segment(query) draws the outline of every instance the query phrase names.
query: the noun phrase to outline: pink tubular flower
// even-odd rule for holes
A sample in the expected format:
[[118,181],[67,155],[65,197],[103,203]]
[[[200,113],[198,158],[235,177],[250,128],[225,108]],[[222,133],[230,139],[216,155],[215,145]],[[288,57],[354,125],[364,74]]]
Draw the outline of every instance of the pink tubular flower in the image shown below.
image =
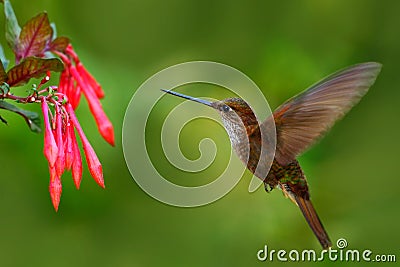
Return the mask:
[[[93,177],[97,184],[104,188],[104,183],[102,166],[95,152],[83,131],[73,109],[72,105],[62,98],[57,98],[57,100],[50,96],[46,97],[41,96],[41,100],[45,123],[45,147],[44,152],[49,163],[50,177],[50,181],[49,190],[53,205],[57,212],[62,190],[61,177],[65,170],[71,170],[74,183],[77,189],[79,189],[82,176],[82,159],[76,138],[75,132],[75,128],[81,140],[85,156],[91,176]],[[52,120],[48,119],[50,111],[47,102],[51,102],[55,107],[52,116]],[[55,94],[58,96],[63,96],[58,93]]]
[[57,212],[59,204],[62,190],[61,176],[64,171],[65,167],[65,156],[63,135],[63,128],[62,115],[58,106],[56,104],[56,110],[53,119],[55,119],[55,122],[50,123],[48,114],[50,111],[48,106],[47,101],[50,101],[45,97],[41,98],[42,105],[42,109],[44,117],[45,125],[45,154],[47,159],[49,163],[50,179],[49,190],[52,202],[55,209]]
[[82,142],[83,147],[89,170],[91,174],[94,179],[100,186],[104,188],[105,187],[104,182],[103,175],[102,166],[99,160],[90,143],[86,137],[76,117],[72,107],[70,104],[67,104],[67,110],[69,114],[71,121],[78,133]]
[[[89,72],[84,67],[70,44],[63,50],[52,50],[52,52],[60,57],[65,67],[60,76],[59,86],[55,90],[51,89],[48,96],[40,96],[45,124],[45,146],[44,153],[49,163],[50,177],[50,181],[49,190],[53,205],[57,212],[60,200],[62,188],[61,177],[65,170],[71,170],[74,183],[77,189],[79,189],[82,177],[82,159],[75,132],[76,130],[82,142],[83,149],[90,173],[98,185],[104,188],[104,183],[102,166],[93,148],[84,133],[74,111],[79,104],[82,92],[88,103],[91,112],[96,122],[100,133],[107,142],[114,146],[114,130],[112,124],[104,112],[101,104],[100,99],[104,97],[104,93],[101,87]],[[48,103],[54,106],[54,114],[50,117],[51,112],[49,108]],[[46,82],[49,77],[42,81]]]
[[[90,85],[90,86],[95,93],[98,98],[101,99],[104,97],[104,91],[103,91],[101,86],[97,82],[92,75],[88,72],[80,61],[79,60],[76,64],[76,68],[78,72],[82,78],[86,83],[86,84]],[[74,53],[76,55],[72,49],[69,49],[70,53]],[[74,57],[77,58],[77,56]]]
[[[65,171],[71,171],[74,184],[79,189],[82,177],[82,158],[80,149],[78,145],[76,131],[80,137],[88,168],[96,183],[105,188],[102,166],[93,148],[84,133],[74,111],[79,104],[83,92],[101,135],[108,143],[114,146],[114,130],[112,124],[106,115],[100,102],[104,95],[102,87],[83,65],[70,43],[70,39],[64,36],[57,36],[46,12],[42,12],[32,18],[21,27],[19,26],[10,2],[5,0],[1,1],[4,6],[6,26],[6,39],[15,56],[15,65],[8,69],[0,63],[0,100],[16,101],[23,104],[40,103],[44,120],[44,145],[43,152],[48,163],[50,175],[49,192],[54,209],[58,211],[62,189],[62,176]],[[28,112],[5,101],[1,108],[20,114],[24,118],[32,132],[41,132],[39,120],[35,112]],[[32,78],[42,78],[39,83],[33,85],[27,96],[19,96],[10,91],[14,88],[30,83]],[[60,73],[58,86],[45,86],[53,72]],[[7,122],[0,116],[0,122]]]
[[59,88],[61,93],[65,94],[68,98],[70,103],[74,109],[78,106],[82,91],[83,92],[88,102],[90,110],[95,119],[97,125],[100,133],[107,142],[113,146],[115,145],[114,132],[112,124],[104,112],[99,99],[104,98],[104,93],[100,85],[88,71],[84,67],[80,61],[71,44],[69,44],[66,48],[64,52],[56,51],[55,52],[60,58],[64,62],[65,68],[61,75]]
[[[72,138],[71,134],[73,134],[73,128],[69,121],[65,127],[65,133],[64,137],[65,137],[64,141],[65,147],[64,145],[65,163],[65,169],[67,170],[71,170],[74,157],[74,152],[73,147]],[[71,131],[72,128],[72,133]]]
[[63,129],[63,125],[61,112],[56,107],[56,127],[55,131],[56,141],[58,149],[58,156],[55,164],[57,176],[60,177],[63,173],[65,169],[65,155],[64,146],[63,135],[64,137]]
[[58,208],[60,201],[62,190],[62,188],[60,176],[58,176],[55,167],[50,167],[50,179],[49,190],[52,202],[53,205],[55,210],[58,211]]
[[54,167],[56,161],[58,156],[58,149],[51,127],[49,117],[49,108],[45,98],[42,98],[42,109],[44,120],[45,129],[44,138],[44,154],[49,163],[50,167]]
[[94,117],[100,133],[106,141],[110,144],[114,146],[114,132],[113,127],[111,123],[106,115],[103,110],[100,102],[95,93],[90,86],[87,86],[79,74],[74,66],[71,66],[70,71],[72,75],[76,80],[79,86],[82,90],[88,102],[90,110]]
[[82,175],[82,161],[80,152],[76,139],[75,133],[73,127],[70,127],[71,135],[71,142],[73,151],[72,170],[72,175],[76,188],[79,189],[81,181]]

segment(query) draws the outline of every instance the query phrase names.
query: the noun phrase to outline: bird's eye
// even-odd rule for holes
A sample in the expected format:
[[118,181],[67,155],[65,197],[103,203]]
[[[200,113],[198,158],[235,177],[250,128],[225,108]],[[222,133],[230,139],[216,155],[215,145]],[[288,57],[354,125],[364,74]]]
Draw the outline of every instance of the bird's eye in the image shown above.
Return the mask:
[[230,110],[230,107],[226,105],[223,105],[221,108],[222,111],[227,112]]

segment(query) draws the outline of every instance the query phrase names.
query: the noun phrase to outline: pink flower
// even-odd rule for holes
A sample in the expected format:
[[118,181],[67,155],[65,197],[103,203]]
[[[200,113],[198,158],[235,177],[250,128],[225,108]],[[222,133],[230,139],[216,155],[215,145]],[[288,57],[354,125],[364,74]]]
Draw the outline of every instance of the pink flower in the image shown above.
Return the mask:
[[100,85],[88,71],[84,67],[80,61],[71,44],[69,44],[64,52],[56,51],[55,52],[61,59],[64,62],[65,68],[61,75],[59,87],[61,93],[65,94],[68,98],[70,103],[74,109],[78,106],[82,91],[89,104],[90,110],[96,122],[99,132],[106,141],[113,146],[115,145],[114,132],[113,126],[104,111],[99,100],[104,97],[104,93]]
[[113,126],[104,112],[98,97],[97,96],[90,86],[87,86],[79,74],[74,66],[71,66],[70,70],[72,75],[75,79],[77,81],[78,85],[82,90],[88,102],[90,110],[94,117],[100,133],[107,142],[113,146],[114,146],[114,133]]
[[[71,170],[74,183],[77,189],[79,189],[82,176],[82,160],[75,133],[76,130],[81,140],[85,156],[91,176],[93,177],[97,184],[104,188],[104,183],[102,166],[93,148],[84,133],[76,116],[72,105],[61,98],[54,99],[51,95],[47,97],[41,97],[42,106],[45,122],[45,147],[44,152],[49,163],[50,177],[50,181],[49,190],[53,205],[57,212],[60,200],[62,188],[61,177],[65,170]],[[51,102],[55,106],[53,115],[50,110],[47,102]],[[49,113],[52,114],[52,121],[49,117]],[[58,92],[57,96],[62,96]]]
[[62,190],[61,180],[61,176],[65,169],[64,146],[62,126],[62,116],[58,106],[56,105],[56,113],[53,117],[54,121],[50,122],[49,115],[50,110],[47,103],[48,99],[46,97],[42,97],[41,100],[45,126],[45,138],[44,153],[49,164],[50,178],[49,190],[52,202],[55,209],[57,212],[59,204]]
[[71,135],[71,142],[73,151],[72,170],[72,175],[76,188],[79,189],[81,181],[82,175],[82,161],[80,152],[76,139],[75,133],[73,127],[70,127]]
[[[102,166],[93,148],[84,133],[74,111],[79,105],[82,92],[87,100],[91,112],[95,120],[100,133],[107,142],[114,146],[114,131],[113,126],[101,106],[100,99],[105,96],[101,86],[83,65],[67,37],[59,36],[54,36],[54,28],[50,23],[46,12],[42,12],[28,21],[23,27],[19,27],[10,3],[2,0],[6,6],[6,22],[9,26],[6,33],[7,40],[15,55],[15,64],[6,73],[3,67],[0,72],[1,84],[5,85],[0,91],[0,100],[6,99],[20,102],[24,104],[40,102],[44,120],[44,147],[43,152],[48,162],[50,177],[49,190],[52,203],[56,211],[58,210],[62,189],[62,176],[65,171],[71,171],[75,187],[79,189],[82,177],[82,159],[75,133],[75,129],[80,137],[89,170],[95,181],[104,189],[104,183]],[[11,88],[27,84],[33,78],[44,77],[26,97],[17,96],[10,92]],[[3,106],[3,108],[16,112],[23,116],[33,132],[41,132],[35,113],[17,112],[13,105]],[[51,72],[61,72],[58,86],[43,87],[50,79]],[[53,58],[50,53],[60,58]],[[0,121],[5,121],[0,116]]]
[[60,201],[62,190],[61,180],[59,176],[57,174],[55,167],[50,167],[50,179],[49,190],[52,202],[53,205],[55,210],[58,211],[58,208]]
[[65,133],[64,137],[65,137],[64,141],[65,147],[64,146],[65,152],[65,169],[67,170],[71,170],[73,161],[74,159],[74,153],[73,142],[72,138],[75,138],[75,136],[72,137],[73,134],[74,136],[73,127],[70,123],[66,123],[68,124],[65,127]]
[[[45,140],[44,153],[49,163],[50,177],[50,181],[49,190],[53,205],[57,212],[60,200],[62,188],[61,179],[62,174],[67,170],[71,170],[74,183],[77,189],[79,189],[82,177],[82,159],[75,133],[76,130],[81,140],[86,161],[91,175],[94,179],[101,187],[105,187],[104,183],[102,166],[93,148],[84,133],[74,111],[79,104],[82,92],[88,102],[89,108],[96,122],[99,132],[106,141],[112,145],[115,143],[113,126],[103,110],[100,99],[104,97],[104,93],[100,85],[84,67],[70,44],[63,50],[56,50],[52,52],[59,56],[63,62],[65,67],[60,76],[59,87],[55,90],[49,90],[49,95],[45,96],[39,96],[42,104],[42,108],[45,124]],[[39,88],[49,80],[50,74],[48,74],[41,82],[38,87]],[[48,103],[54,106],[54,115],[49,108]]]
[[57,176],[60,177],[63,173],[65,169],[65,157],[64,142],[63,137],[65,133],[65,131],[63,131],[63,128],[62,115],[57,106],[56,107],[56,124],[55,133],[57,146],[58,148],[58,152],[57,159],[55,164]]
[[44,138],[44,154],[49,163],[50,167],[54,167],[56,161],[58,156],[58,149],[51,127],[49,117],[49,108],[45,98],[42,98],[42,109],[44,120],[45,129]]
[[[97,82],[92,75],[88,72],[80,61],[79,60],[76,64],[76,68],[83,81],[95,92],[96,96],[100,99],[104,97],[104,91],[103,91],[101,86]],[[70,53],[74,53],[75,54],[72,49],[69,49]]]
[[82,142],[83,147],[87,163],[88,163],[88,167],[91,174],[94,179],[100,186],[104,188],[105,187],[104,182],[103,175],[102,166],[99,160],[90,143],[86,137],[76,117],[72,107],[71,105],[67,104],[67,110],[70,116],[72,124],[73,124],[79,135]]
[[[60,76],[59,87],[54,91],[49,89],[49,96],[39,96],[42,103],[42,108],[45,124],[45,144],[44,153],[49,163],[50,177],[50,182],[49,189],[52,202],[55,209],[57,212],[62,190],[61,177],[65,170],[71,170],[74,183],[77,189],[79,189],[82,177],[82,159],[75,132],[76,130],[81,140],[85,156],[90,173],[98,185],[104,188],[104,183],[102,166],[93,148],[84,133],[74,111],[79,104],[82,93],[83,93],[88,103],[91,112],[96,122],[100,133],[107,142],[114,146],[114,130],[112,124],[104,112],[101,104],[100,99],[104,97],[104,93],[101,87],[89,72],[85,68],[70,44],[63,50],[56,50],[52,52],[59,56],[63,62],[65,67]],[[49,77],[45,77],[39,85],[39,87],[48,81]],[[54,106],[54,115],[49,108],[48,103]]]

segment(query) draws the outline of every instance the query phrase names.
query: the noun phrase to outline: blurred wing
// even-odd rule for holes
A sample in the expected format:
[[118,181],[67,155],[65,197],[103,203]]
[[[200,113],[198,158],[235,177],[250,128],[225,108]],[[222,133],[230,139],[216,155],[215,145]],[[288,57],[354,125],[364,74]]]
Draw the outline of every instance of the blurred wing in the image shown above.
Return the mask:
[[290,99],[280,106],[276,110],[273,114],[275,120],[277,139],[277,144],[275,157],[278,162],[282,164],[287,164],[308,148],[320,137],[332,127],[336,120],[341,118],[365,95],[369,88],[374,82],[381,69],[381,64],[373,62],[368,62],[352,66],[331,75],[301,93]]

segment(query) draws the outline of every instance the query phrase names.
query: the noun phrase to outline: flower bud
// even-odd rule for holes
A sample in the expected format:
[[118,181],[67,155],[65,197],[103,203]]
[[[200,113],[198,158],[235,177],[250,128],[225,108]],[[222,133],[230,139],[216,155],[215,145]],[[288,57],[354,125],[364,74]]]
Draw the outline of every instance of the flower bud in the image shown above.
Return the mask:
[[52,202],[53,205],[55,210],[58,211],[62,190],[62,186],[60,178],[57,174],[55,167],[50,167],[50,179],[49,190]]

